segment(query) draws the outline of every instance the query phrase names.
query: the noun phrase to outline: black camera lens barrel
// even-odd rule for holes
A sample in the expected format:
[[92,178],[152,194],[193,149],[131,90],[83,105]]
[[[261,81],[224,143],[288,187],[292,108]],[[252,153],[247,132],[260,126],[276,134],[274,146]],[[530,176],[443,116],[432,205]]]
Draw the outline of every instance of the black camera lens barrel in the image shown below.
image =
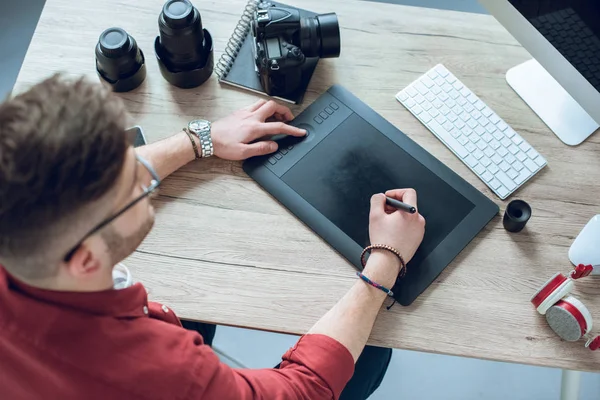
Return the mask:
[[132,90],[139,86],[144,80],[146,76],[145,61],[143,53],[139,48],[134,38],[121,28],[115,27],[106,29],[101,34],[95,49],[96,63],[96,67],[99,77],[110,85],[115,92],[124,92]]
[[159,34],[155,41],[155,51],[162,75],[168,82],[178,87],[187,88],[195,87],[205,82],[213,72],[214,65],[213,44],[211,35],[202,25],[201,15],[189,0],[168,0],[164,5],[161,13],[158,18]]
[[339,25],[338,19],[336,13],[329,13],[325,14],[320,14],[313,18],[302,18],[300,22],[300,46],[302,50],[307,57],[311,57],[330,58],[339,57],[341,50],[341,43]]

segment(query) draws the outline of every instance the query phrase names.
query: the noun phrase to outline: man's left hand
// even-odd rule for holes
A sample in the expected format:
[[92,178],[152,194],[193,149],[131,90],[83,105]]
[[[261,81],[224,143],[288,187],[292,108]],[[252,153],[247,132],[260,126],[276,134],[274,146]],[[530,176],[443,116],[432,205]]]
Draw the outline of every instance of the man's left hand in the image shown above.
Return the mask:
[[[220,158],[230,160],[243,160],[251,157],[274,153],[278,148],[277,143],[271,140],[258,140],[263,138],[281,134],[299,137],[305,136],[307,131],[285,124],[286,121],[291,121],[294,117],[290,109],[273,101],[261,100],[252,105],[237,111],[226,117],[212,123],[211,133],[215,155]],[[266,122],[274,120],[274,122]]]

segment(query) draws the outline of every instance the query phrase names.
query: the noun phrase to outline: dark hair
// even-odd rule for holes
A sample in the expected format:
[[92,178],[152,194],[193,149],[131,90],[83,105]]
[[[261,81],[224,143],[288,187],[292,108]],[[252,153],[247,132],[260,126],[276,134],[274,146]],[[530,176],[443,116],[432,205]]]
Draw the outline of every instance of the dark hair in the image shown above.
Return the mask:
[[83,78],[69,79],[60,75],[55,75],[0,105],[0,259],[11,273],[26,278],[36,278],[53,275],[52,266],[57,267],[62,254],[52,254],[76,243],[58,243],[76,220],[85,217],[81,212],[86,206],[100,199],[114,187],[122,169],[129,144],[125,133],[127,114],[121,100],[100,84],[91,82]]

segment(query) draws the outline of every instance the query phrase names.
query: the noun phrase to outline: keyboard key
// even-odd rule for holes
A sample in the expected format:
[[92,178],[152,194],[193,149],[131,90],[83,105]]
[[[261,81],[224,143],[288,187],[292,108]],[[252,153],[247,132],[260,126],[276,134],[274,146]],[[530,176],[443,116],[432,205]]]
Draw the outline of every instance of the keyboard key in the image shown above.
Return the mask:
[[438,75],[436,71],[432,69],[433,70],[430,70],[427,74],[431,79],[435,79]]
[[522,163],[532,172],[534,172],[538,170],[539,168],[532,160],[528,159],[527,159]]
[[482,111],[481,109],[482,114],[486,117],[489,118],[492,114],[493,116],[493,112],[489,107],[485,107]]
[[471,129],[475,129],[478,125],[476,121],[472,119],[469,119],[466,123]]
[[519,147],[522,151],[527,152],[531,149],[531,147],[527,142],[523,141],[519,146]]
[[489,171],[485,171],[481,176],[485,182],[490,182],[494,177]]
[[462,120],[458,119],[454,122],[454,126],[455,124],[456,128],[461,129],[465,127],[465,123]]
[[453,87],[448,83],[444,83],[441,87],[444,92],[448,93],[452,91],[453,89]]
[[277,159],[274,157],[270,157],[268,160],[271,165],[275,165],[277,163]]
[[443,102],[445,102],[450,98],[446,93],[442,92],[438,95],[438,98]]
[[428,93],[425,95],[425,99],[430,102],[433,102],[436,98],[432,93]]
[[469,141],[467,137],[463,135],[457,138],[457,139],[461,145],[465,145],[470,142]]
[[324,112],[320,112],[319,115],[320,117],[324,119],[324,120],[328,118],[329,116],[328,114]]
[[515,183],[519,185],[526,181],[531,175],[531,174],[527,169],[523,169],[520,173],[515,179]]
[[472,153],[475,158],[479,161],[480,159],[484,157],[484,153],[481,150],[477,149]]
[[504,172],[500,171],[499,172],[495,174],[496,178],[500,180],[505,187],[510,191],[514,190],[516,187],[516,185],[513,180],[508,177]]
[[467,96],[467,100],[472,104],[476,103],[479,99],[478,100],[477,96],[472,93],[471,93]]
[[487,143],[488,143],[494,138],[487,132],[482,135],[482,139]]
[[534,148],[531,148],[527,151],[527,155],[533,160],[534,160],[540,155]]
[[502,186],[500,186],[496,191],[500,198],[504,199],[510,192],[506,187]]
[[283,148],[280,152],[284,155],[288,154],[288,150],[284,148],[284,150]]
[[335,112],[334,111],[332,108],[328,107],[326,107],[325,110],[326,113],[330,115],[331,115]]
[[502,171],[506,172],[507,171],[510,169],[510,164],[503,160],[499,165],[498,163],[498,165]]
[[447,120],[446,117],[440,114],[441,115],[438,115],[435,119],[440,125],[444,124]]
[[487,127],[490,123],[490,121],[484,116],[482,116],[478,121],[481,126],[483,127]]
[[478,100],[474,105],[475,107],[478,111],[482,111],[486,106],[481,100]]
[[490,183],[489,181],[490,186],[495,190],[499,188],[501,186],[501,182],[498,179],[494,178]]
[[414,97],[414,99],[416,102],[416,103],[420,104],[424,102],[425,101],[425,97],[421,96],[423,95],[417,94],[418,95]]
[[499,167],[495,164],[493,163],[488,166],[488,170],[493,174],[495,174],[499,171]]
[[469,113],[471,113],[474,109],[474,107],[470,104],[468,102],[462,107]]
[[437,135],[440,138],[460,157],[463,158],[467,157],[469,153],[467,151],[449,132],[445,131],[443,127],[434,121],[429,122],[429,126]]
[[422,113],[424,111],[422,107],[418,105],[415,105],[412,109],[413,114],[418,115]]
[[318,116],[316,116],[315,118],[314,116],[314,121],[319,124],[323,123],[324,122],[323,119]]
[[458,129],[454,129],[450,132],[453,137],[457,138],[462,135],[460,131]]
[[434,118],[437,117],[439,115],[439,111],[434,107],[432,108],[427,112]]
[[472,168],[475,167],[478,163],[476,159],[471,155],[470,154],[465,158],[465,162]]
[[424,103],[420,105],[422,106],[424,110],[429,111],[433,106],[428,102],[424,102]]
[[480,162],[484,167],[488,167],[492,162],[488,157],[484,156],[480,161]]
[[275,157],[277,160],[281,160],[283,157],[284,156],[280,153],[276,153],[275,156]]
[[288,151],[290,151],[295,147],[293,145],[289,145],[287,148]]
[[523,138],[519,135],[516,135],[512,137],[512,141],[517,145],[519,145],[523,142]]
[[471,142],[467,142],[469,143],[465,144],[465,148],[471,153],[473,153],[474,150],[476,150],[476,146]]
[[503,146],[508,148],[512,143],[512,142],[509,138],[505,137],[503,137],[500,141]]
[[453,83],[453,88],[454,86],[455,90],[459,91],[465,86],[459,81],[457,81]]
[[443,66],[441,65],[439,65],[435,67],[435,71],[441,76],[445,78],[446,77],[450,74],[448,70]]
[[508,125],[503,121],[500,121],[497,125],[498,129],[503,132],[507,130],[508,129]]
[[417,91],[423,95],[425,95],[429,90],[421,82],[417,82],[414,86],[414,87]]
[[412,107],[417,104],[416,103],[412,98],[410,98],[405,102],[404,103],[408,108],[412,108]]
[[494,124],[498,124],[501,120],[498,116],[499,115],[493,114],[490,118],[489,116],[490,121]]
[[525,159],[527,159],[527,157],[525,153],[521,152],[520,152],[515,155],[517,159],[521,162],[524,162]]
[[466,87],[464,87],[459,91],[462,96],[466,99],[471,93],[471,91]]
[[467,136],[471,135],[474,131],[470,128],[466,126],[464,126],[466,127],[462,129],[462,132]]
[[449,108],[445,105],[443,105],[439,110],[441,111],[439,112],[446,116],[451,112]]
[[494,150],[490,147],[488,147],[484,150],[484,153],[487,157],[491,157],[495,154]]
[[508,150],[506,148],[502,147],[498,148],[500,149],[497,149],[497,153],[502,157],[504,158],[508,153]]
[[475,110],[474,112],[473,110],[472,116],[474,119],[479,120],[482,116],[482,115],[479,111]]
[[435,108],[438,109],[440,109],[445,106],[444,105],[439,99],[435,99],[432,103]]
[[512,164],[512,168],[513,168],[518,172],[520,172],[524,167],[524,166],[520,161],[516,161]]
[[545,165],[546,164],[546,160],[541,156],[539,156],[533,161],[540,167],[541,167]]
[[481,175],[485,172],[487,172],[485,168],[480,164],[478,164],[473,168],[475,172],[479,175]]
[[451,97],[450,98],[454,100],[460,97],[460,94],[455,90],[453,89],[447,94]]
[[456,99],[457,104],[461,105],[459,106],[463,106],[468,103],[467,102],[465,98],[461,97],[457,98],[459,99]]
[[515,155],[520,151],[518,147],[516,145],[512,144],[508,147],[509,152],[514,155]]
[[338,107],[337,103],[333,102],[330,105],[330,107],[334,109],[334,110],[338,110],[339,109],[339,105]]
[[441,90],[438,86],[434,86],[431,90],[435,95],[439,95],[442,91]]
[[437,77],[433,79],[436,85],[438,85],[435,87],[440,87],[445,83],[445,79],[442,77],[438,75],[439,76],[435,76]]
[[469,114],[467,112],[463,111],[462,112],[459,116],[465,123],[471,119]]
[[428,124],[432,119],[432,117],[426,112],[424,112],[420,114],[419,117],[424,124]]
[[498,154],[494,154],[491,159],[497,165],[501,164],[503,161],[503,160]]
[[498,141],[494,139],[495,140],[493,140],[489,143],[491,147],[495,150],[496,150],[501,147],[501,145]]
[[516,133],[513,129],[509,127],[505,132],[504,130],[505,135],[510,138],[512,139],[516,134]]
[[482,150],[486,149],[488,146],[486,142],[482,140],[479,140],[476,144],[479,149]]
[[426,77],[421,80],[421,81],[426,87],[430,89],[430,88],[434,86],[435,84],[431,78]]
[[453,83],[457,81],[457,78],[451,74],[447,77],[446,76],[446,81],[452,84]]
[[409,98],[408,93],[407,95],[405,91],[401,91],[403,92],[398,93],[397,98],[402,102],[404,102]]
[[454,129],[454,125],[449,121],[446,121],[443,125],[444,128],[449,132],[450,132]]
[[411,86],[412,87],[408,87],[405,91],[407,95],[408,94],[411,97],[415,97],[417,95],[417,91]]
[[506,172],[507,175],[513,180],[520,175],[519,174],[519,173],[513,169],[512,168],[507,171]]
[[494,134],[494,137],[496,137],[496,139],[500,139],[505,136],[501,134],[493,124],[488,124],[485,129],[490,133],[492,134],[496,132],[498,132],[498,134]]
[[451,107],[448,105],[457,116],[459,116],[464,112],[462,108],[456,105],[455,105],[452,107]]
[[510,164],[513,164],[516,160],[516,159],[512,154],[508,154],[504,156],[505,160]]

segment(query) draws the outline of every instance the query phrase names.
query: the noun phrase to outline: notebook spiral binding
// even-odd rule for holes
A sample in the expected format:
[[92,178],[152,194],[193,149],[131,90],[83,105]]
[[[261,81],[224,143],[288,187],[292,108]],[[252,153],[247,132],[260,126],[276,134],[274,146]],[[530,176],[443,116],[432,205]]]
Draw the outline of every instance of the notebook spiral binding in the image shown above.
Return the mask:
[[237,24],[229,41],[215,68],[219,80],[225,78],[229,72],[242,46],[251,27],[252,21],[254,17],[254,13],[262,0],[249,0],[241,17]]

